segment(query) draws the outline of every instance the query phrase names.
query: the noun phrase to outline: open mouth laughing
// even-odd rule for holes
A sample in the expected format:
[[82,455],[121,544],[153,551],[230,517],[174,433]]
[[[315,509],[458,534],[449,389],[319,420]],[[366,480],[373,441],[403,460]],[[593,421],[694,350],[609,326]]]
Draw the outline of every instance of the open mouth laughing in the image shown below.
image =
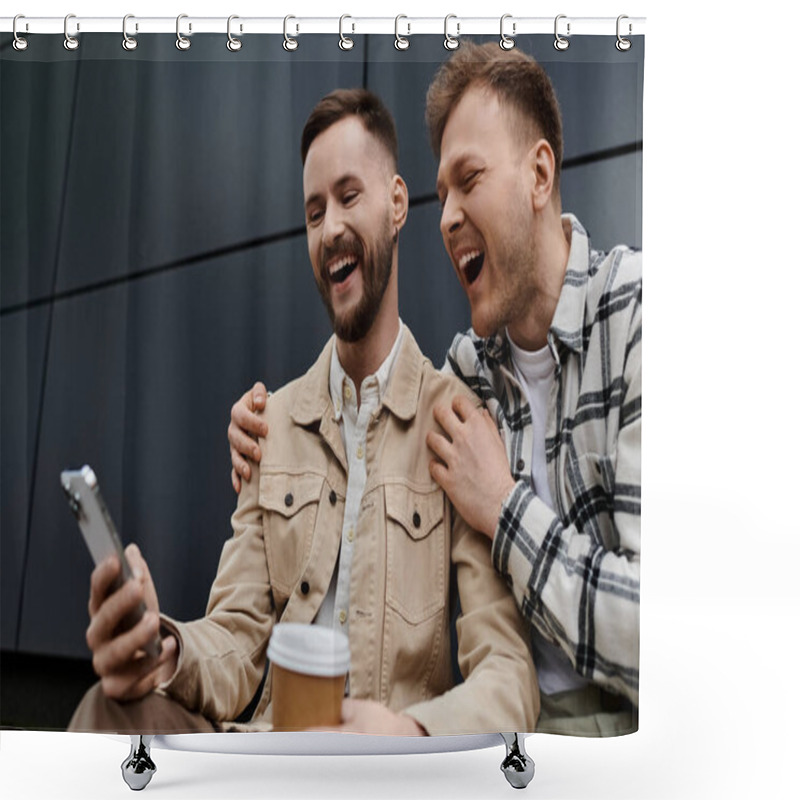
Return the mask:
[[358,265],[358,257],[353,254],[347,254],[339,257],[332,261],[328,266],[328,272],[331,282],[335,284],[341,284],[351,275]]
[[465,278],[468,285],[470,285],[478,278],[483,266],[485,257],[485,253],[476,249],[471,249],[460,256],[458,260],[459,269],[463,272]]

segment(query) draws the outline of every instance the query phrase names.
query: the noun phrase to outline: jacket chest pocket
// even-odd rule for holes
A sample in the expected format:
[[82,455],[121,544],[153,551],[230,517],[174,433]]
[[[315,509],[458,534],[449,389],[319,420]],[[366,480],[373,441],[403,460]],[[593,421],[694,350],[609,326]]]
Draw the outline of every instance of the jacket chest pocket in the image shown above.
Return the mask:
[[278,596],[275,601],[285,600],[293,590],[303,570],[308,558],[324,480],[322,476],[311,474],[293,475],[278,473],[260,475],[259,503],[266,513],[264,542],[271,583]]
[[445,575],[448,559],[444,520],[444,497],[440,489],[420,493],[400,484],[386,484],[385,491],[387,526],[387,579],[386,588],[387,604],[402,616],[408,623],[417,624],[432,617],[444,608],[446,591]]

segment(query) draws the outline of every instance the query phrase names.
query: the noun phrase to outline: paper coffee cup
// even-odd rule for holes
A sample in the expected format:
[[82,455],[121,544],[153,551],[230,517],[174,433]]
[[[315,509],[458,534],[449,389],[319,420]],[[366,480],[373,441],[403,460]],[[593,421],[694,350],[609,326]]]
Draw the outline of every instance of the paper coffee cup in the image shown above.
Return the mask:
[[272,717],[274,730],[293,731],[322,726],[338,726],[341,721],[341,708],[346,678],[350,665],[349,643],[347,637],[339,631],[320,626],[294,623],[280,623],[274,627],[266,653],[272,667]]

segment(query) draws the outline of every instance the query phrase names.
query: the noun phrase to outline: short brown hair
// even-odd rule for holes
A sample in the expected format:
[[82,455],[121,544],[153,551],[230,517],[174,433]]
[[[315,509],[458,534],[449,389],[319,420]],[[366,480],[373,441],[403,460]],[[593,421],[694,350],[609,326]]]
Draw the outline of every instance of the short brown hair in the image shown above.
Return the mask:
[[398,141],[394,122],[391,114],[377,95],[365,89],[338,89],[327,95],[315,105],[305,124],[301,139],[301,158],[304,166],[309,149],[315,138],[337,122],[349,116],[356,116],[364,126],[384,147],[392,159],[392,167],[396,172],[398,157]]
[[458,49],[438,70],[427,92],[426,107],[426,121],[432,146],[436,157],[440,158],[443,132],[450,114],[469,88],[475,86],[484,87],[496,93],[499,99],[518,111],[523,119],[531,122],[539,134],[547,140],[554,151],[556,166],[555,179],[558,186],[563,154],[562,128],[561,115],[553,86],[544,69],[530,56],[515,49],[505,51],[495,42],[478,45],[468,40],[462,40]]

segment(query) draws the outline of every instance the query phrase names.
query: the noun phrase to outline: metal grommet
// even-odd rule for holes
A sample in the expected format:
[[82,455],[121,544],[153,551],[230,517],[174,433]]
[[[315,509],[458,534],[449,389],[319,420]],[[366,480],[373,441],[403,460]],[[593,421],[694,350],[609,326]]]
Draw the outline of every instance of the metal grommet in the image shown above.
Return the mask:
[[235,19],[239,19],[239,17],[235,15],[231,15],[228,19],[227,28],[227,32],[228,40],[226,44],[227,49],[232,52],[238,52],[242,47],[242,41],[231,34],[231,22]]
[[[122,35],[123,33],[122,47],[127,51],[131,51],[136,49],[138,45],[138,42],[135,37],[129,36],[127,32],[127,20],[135,18],[131,13],[124,16],[122,24]],[[135,28],[138,32],[138,23]]]
[[[339,31],[340,39],[338,44],[341,50],[348,51],[352,49],[354,45],[354,41],[348,37],[344,36],[343,31],[343,24],[345,19],[353,19],[350,15],[345,14],[340,17],[339,26]],[[353,23],[351,32],[355,32],[355,24]]]
[[[68,31],[68,23],[71,18],[76,18],[76,14],[66,14],[64,22],[64,35],[65,39],[63,44],[64,48],[70,51],[74,51],[79,47],[79,43],[78,39],[70,35]],[[80,31],[79,24],[77,24],[76,30]]]
[[[176,47],[182,51],[188,50],[191,45],[191,41],[182,35],[180,29],[181,19],[188,18],[188,14],[179,14],[176,20]],[[191,22],[189,28],[191,33]]]
[[[630,19],[625,15],[620,15],[617,19],[616,31],[617,39],[615,45],[618,50],[622,52],[629,50],[631,48],[632,44],[630,40],[622,37],[620,33],[620,24],[623,19]],[[630,22],[628,25],[628,34],[630,35],[632,28]]]
[[[283,48],[287,51],[295,51],[299,45],[298,40],[288,36],[287,27],[289,20],[297,19],[293,16],[289,15],[284,18],[283,32],[284,36]],[[296,32],[299,32],[299,24],[296,28]]]
[[[25,19],[24,15],[18,14],[13,19],[12,32],[13,30],[13,41],[12,45],[15,50],[20,51],[26,50],[28,46],[28,40],[18,35],[17,28],[17,22],[21,19]],[[26,32],[28,27],[26,22]]]
[[[504,33],[504,24],[506,19],[512,18],[513,15],[509,14],[505,14],[501,17],[500,24],[500,40],[499,44],[500,48],[506,51],[513,49],[515,45],[515,40]],[[516,35],[516,23],[512,22],[512,37]]]
[[[402,19],[407,19],[407,15],[398,15],[395,19],[395,40],[394,45],[397,50],[402,51],[407,50],[410,45],[409,39],[399,35],[399,21]],[[406,35],[411,36],[410,27],[410,23],[407,23],[408,30]]]
[[[554,47],[556,50],[563,51],[567,49],[570,43],[569,40],[563,37],[559,34],[558,25],[560,19],[567,19],[566,15],[560,14],[555,17],[554,28],[554,36],[555,34]],[[567,22],[567,35],[570,35],[570,30],[571,26],[569,22]]]
[[448,33],[448,24],[450,19],[457,19],[456,14],[449,14],[445,17],[444,30],[445,38],[443,44],[448,51],[452,51],[458,48],[460,43],[457,37],[460,35],[460,22],[457,21],[456,26],[456,36],[454,37]]

